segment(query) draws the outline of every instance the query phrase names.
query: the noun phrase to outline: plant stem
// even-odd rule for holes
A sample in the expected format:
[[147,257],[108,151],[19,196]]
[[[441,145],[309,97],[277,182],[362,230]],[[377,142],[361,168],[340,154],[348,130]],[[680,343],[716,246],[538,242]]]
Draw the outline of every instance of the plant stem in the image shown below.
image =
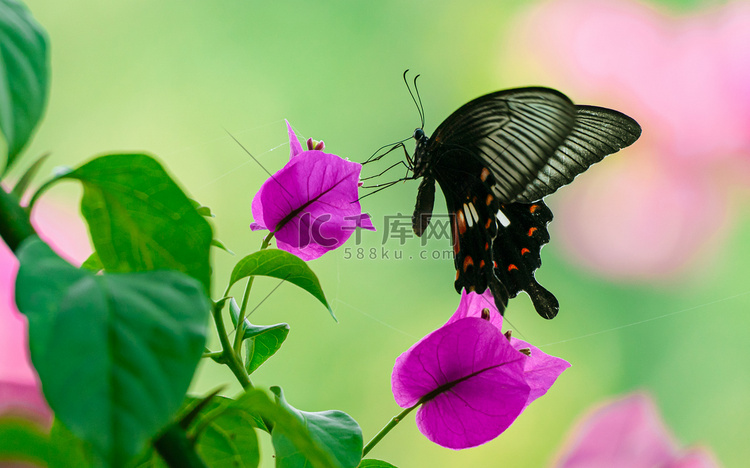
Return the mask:
[[[233,347],[236,355],[240,355],[242,342],[245,330],[242,326],[246,316],[246,312],[250,291],[252,287],[254,279],[254,275],[248,279],[243,295],[239,315],[237,319],[237,324],[235,332],[234,345]],[[264,239],[259,250],[263,250],[267,249],[274,234],[274,232],[270,232]],[[225,294],[225,297],[228,293],[228,289]]]
[[418,406],[422,403],[421,399],[417,404],[404,410],[399,414],[391,419],[388,424],[381,429],[379,433],[374,436],[363,449],[363,457],[383,438],[407,415]]
[[8,193],[0,186],[0,236],[14,253],[22,242],[28,237],[35,234],[28,215],[20,205],[18,199],[14,196]]
[[224,323],[222,312],[225,300],[221,300],[214,305],[213,310],[213,316],[222,347],[223,358],[227,366],[228,366],[244,389],[248,389],[252,387],[249,377],[241,361],[235,352],[229,340]]

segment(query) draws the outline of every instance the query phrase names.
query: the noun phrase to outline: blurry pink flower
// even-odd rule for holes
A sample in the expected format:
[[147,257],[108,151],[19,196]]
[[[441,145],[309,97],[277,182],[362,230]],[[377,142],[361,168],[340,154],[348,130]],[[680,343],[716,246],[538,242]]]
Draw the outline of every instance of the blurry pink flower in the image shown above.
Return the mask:
[[680,449],[672,434],[667,430],[651,397],[643,393],[637,393],[608,403],[592,411],[574,427],[552,466],[558,468],[714,468],[719,466],[710,452],[701,448]]
[[[42,395],[37,375],[30,362],[27,339],[27,322],[25,317],[16,310],[14,298],[14,286],[18,265],[17,259],[4,243],[0,240],[0,417],[5,414],[18,415],[46,425],[51,422],[51,413]],[[90,252],[86,232],[73,206],[68,209],[62,209],[53,203],[42,201],[36,205],[32,221],[38,233],[59,252],[70,254],[78,265]]]
[[686,267],[709,241],[719,241],[717,234],[727,225],[730,200],[729,182],[744,180],[750,168],[750,46],[750,4],[737,2],[693,15],[670,16],[642,3],[619,0],[561,0],[544,4],[530,14],[522,29],[520,42],[529,48],[521,52],[539,60],[546,70],[558,76],[547,83],[564,89],[577,100],[614,107],[635,118],[643,126],[643,138],[626,153],[593,169],[598,177],[585,176],[563,192],[558,225],[564,243],[581,263],[615,277],[656,278]]

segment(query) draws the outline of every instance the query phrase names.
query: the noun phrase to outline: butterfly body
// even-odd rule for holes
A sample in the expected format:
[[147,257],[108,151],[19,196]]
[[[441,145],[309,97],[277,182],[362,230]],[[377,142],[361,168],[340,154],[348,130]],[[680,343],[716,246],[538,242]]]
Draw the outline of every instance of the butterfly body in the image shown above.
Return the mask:
[[541,198],[572,181],[574,177],[605,156],[631,144],[639,137],[641,129],[633,119],[613,110],[590,106],[576,106],[561,92],[547,88],[533,87],[500,91],[480,97],[462,106],[444,121],[428,139],[422,128],[415,130],[416,147],[412,167],[414,179],[422,178],[412,221],[415,233],[420,237],[428,227],[434,205],[435,183],[442,189],[450,215],[456,273],[455,288],[481,293],[490,287],[499,310],[503,311],[508,301],[522,290],[528,293],[538,313],[548,319],[556,316],[559,306],[554,296],[535,281],[534,272],[541,265],[540,248],[550,240],[546,227],[553,215]]

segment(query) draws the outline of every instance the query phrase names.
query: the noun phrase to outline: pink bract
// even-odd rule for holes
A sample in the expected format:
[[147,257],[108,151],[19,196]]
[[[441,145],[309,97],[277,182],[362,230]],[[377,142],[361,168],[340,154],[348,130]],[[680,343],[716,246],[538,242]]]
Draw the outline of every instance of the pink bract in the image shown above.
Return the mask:
[[357,227],[375,231],[368,214],[362,213],[358,197],[358,187],[361,165],[318,150],[304,150],[290,126],[287,122],[290,144],[290,161],[263,184],[253,200],[252,209],[254,221],[250,226],[252,230],[267,229],[273,231],[279,248],[296,255],[304,260],[311,260],[339,247],[350,237]]
[[[506,430],[533,400],[544,394],[569,364],[558,358],[550,356],[520,340],[508,339],[502,332],[502,317],[494,306],[494,301],[489,291],[482,295],[463,292],[458,309],[443,327],[429,334],[397,358],[392,376],[392,389],[397,403],[402,407],[410,407],[422,401],[416,415],[417,427],[431,441],[448,448],[461,449],[480,445],[496,437]],[[530,349],[530,356],[518,350],[523,348]]]

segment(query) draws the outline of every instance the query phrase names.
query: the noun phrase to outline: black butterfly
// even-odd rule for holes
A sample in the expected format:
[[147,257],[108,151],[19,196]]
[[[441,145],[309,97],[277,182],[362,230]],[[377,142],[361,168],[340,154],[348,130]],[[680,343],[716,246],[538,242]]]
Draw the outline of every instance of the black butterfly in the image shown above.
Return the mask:
[[411,179],[422,178],[412,219],[414,232],[421,237],[429,223],[433,210],[436,180],[444,193],[451,221],[456,271],[455,288],[482,293],[489,287],[499,310],[503,312],[509,300],[522,290],[528,293],[538,314],[547,319],[555,317],[559,309],[558,299],[535,280],[534,272],[541,264],[540,249],[550,239],[546,225],[552,220],[552,213],[541,199],[568,183],[594,163],[636,141],[642,132],[635,120],[617,111],[600,107],[575,105],[564,94],[549,88],[529,87],[494,92],[478,98],[461,107],[440,124],[429,139],[421,128],[416,129],[413,136],[416,142]]

